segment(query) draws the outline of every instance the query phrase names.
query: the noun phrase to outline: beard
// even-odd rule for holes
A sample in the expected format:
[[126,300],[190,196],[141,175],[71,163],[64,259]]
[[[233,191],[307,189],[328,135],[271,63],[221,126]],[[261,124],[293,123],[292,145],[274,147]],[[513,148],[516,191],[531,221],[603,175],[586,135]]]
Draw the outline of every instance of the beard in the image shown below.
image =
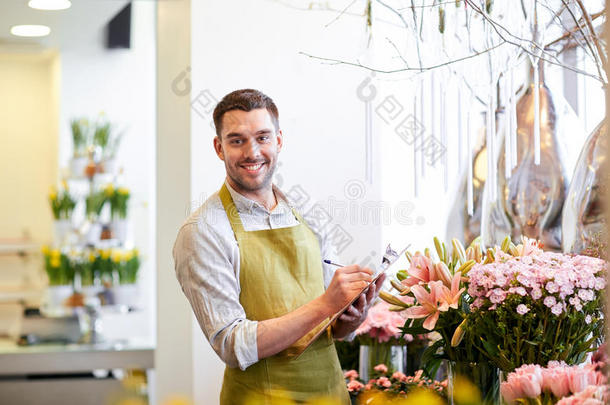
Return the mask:
[[225,163],[226,171],[228,176],[233,182],[236,185],[243,191],[248,192],[256,192],[270,186],[272,182],[273,176],[277,166],[277,160],[274,159],[270,160],[266,160],[262,162],[241,162],[251,164],[262,163],[268,167],[261,180],[255,179],[250,179],[240,176],[239,172],[241,169],[238,164],[236,167],[230,167]]

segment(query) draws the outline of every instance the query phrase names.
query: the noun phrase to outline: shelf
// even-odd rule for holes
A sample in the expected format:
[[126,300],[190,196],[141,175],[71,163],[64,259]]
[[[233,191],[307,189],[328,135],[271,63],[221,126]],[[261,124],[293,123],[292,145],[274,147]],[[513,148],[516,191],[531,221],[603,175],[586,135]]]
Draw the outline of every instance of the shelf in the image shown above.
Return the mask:
[[29,242],[13,243],[2,243],[0,240],[0,255],[5,254],[21,254],[35,252],[40,248],[38,244],[33,243]]
[[24,301],[41,298],[43,294],[43,290],[28,289],[30,290],[26,290],[4,291],[0,290],[0,303],[10,303],[15,302]]

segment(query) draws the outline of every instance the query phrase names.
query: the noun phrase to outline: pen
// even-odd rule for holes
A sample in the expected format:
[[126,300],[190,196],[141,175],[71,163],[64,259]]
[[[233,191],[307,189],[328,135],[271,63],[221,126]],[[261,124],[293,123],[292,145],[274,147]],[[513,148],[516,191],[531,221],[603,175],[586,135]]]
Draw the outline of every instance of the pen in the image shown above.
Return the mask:
[[322,261],[327,264],[333,265],[339,267],[344,267],[346,266],[336,263],[332,262],[331,260],[325,259]]

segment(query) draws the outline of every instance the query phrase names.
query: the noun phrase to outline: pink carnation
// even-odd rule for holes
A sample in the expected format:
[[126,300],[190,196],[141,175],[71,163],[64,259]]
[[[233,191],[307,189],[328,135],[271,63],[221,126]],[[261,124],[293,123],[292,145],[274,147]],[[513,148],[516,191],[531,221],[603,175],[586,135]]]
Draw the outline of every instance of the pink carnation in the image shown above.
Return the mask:
[[380,364],[374,367],[375,372],[376,371],[384,374],[387,373],[388,369],[386,365],[382,364]]
[[377,380],[377,384],[383,387],[387,388],[391,386],[392,384],[390,380],[387,377],[383,376]]
[[356,380],[352,380],[348,382],[347,386],[347,390],[351,392],[357,392],[361,390],[364,386],[365,385]]

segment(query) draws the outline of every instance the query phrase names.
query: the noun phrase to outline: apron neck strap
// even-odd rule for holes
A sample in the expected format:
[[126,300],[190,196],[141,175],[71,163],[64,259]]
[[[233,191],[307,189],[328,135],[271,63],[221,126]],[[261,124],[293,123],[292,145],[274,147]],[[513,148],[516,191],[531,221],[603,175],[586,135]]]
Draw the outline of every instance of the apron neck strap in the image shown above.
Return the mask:
[[300,223],[305,225],[306,223],[302,217],[295,208],[293,208],[291,209],[293,214],[298,221]]
[[244,232],[244,228],[236,206],[230,193],[228,189],[224,183],[219,192],[219,196],[233,230],[236,235]]
[[[245,232],[239,213],[231,195],[228,189],[224,183],[219,192],[219,196],[232,228],[235,234]],[[296,209],[292,208],[291,211],[300,224],[307,224],[302,217]]]

